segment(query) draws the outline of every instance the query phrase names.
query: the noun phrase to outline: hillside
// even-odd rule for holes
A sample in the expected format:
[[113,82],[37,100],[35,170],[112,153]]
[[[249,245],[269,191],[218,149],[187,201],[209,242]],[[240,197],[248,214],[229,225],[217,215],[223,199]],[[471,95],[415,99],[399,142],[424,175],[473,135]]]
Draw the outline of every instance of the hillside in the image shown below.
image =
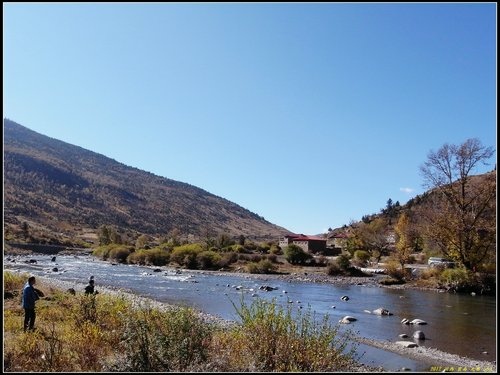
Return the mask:
[[[389,236],[394,235],[394,227],[403,212],[411,218],[412,223],[418,226],[422,221],[423,214],[428,211],[434,210],[441,207],[443,198],[441,194],[435,189],[431,189],[421,194],[416,196],[403,205],[399,205],[399,202],[389,207],[382,208],[379,213],[369,214],[364,215],[361,221],[351,223],[342,227],[331,229],[327,234],[327,238],[332,238],[342,235],[346,235],[352,232],[354,228],[358,227],[364,223],[370,223],[376,220],[380,220],[384,223],[383,232]],[[491,171],[481,174],[469,176],[469,185],[472,189],[471,192],[476,192],[478,187],[483,188],[487,186],[496,192],[496,168]],[[496,228],[496,201],[492,200],[486,207],[482,216],[486,220],[483,224],[485,228]]]
[[5,118],[4,123],[4,233],[9,240],[20,240],[23,234],[22,227],[38,232],[39,236],[57,238],[62,242],[94,235],[101,225],[111,225],[120,233],[133,236],[146,234],[156,237],[163,236],[175,229],[185,236],[204,238],[209,234],[213,236],[224,233],[236,238],[241,235],[254,240],[272,240],[289,231],[267,221],[260,216],[234,203],[194,186],[162,177],[125,165],[103,155],[42,135]]

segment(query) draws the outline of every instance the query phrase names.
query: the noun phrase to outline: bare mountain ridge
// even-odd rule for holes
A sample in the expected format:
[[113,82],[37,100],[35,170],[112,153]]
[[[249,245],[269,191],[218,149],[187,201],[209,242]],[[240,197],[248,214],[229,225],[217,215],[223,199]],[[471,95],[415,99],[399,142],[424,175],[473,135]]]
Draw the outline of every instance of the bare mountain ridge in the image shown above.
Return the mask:
[[236,237],[242,235],[250,239],[260,240],[273,239],[289,231],[267,221],[260,216],[234,203],[194,186],[163,177],[125,165],[105,156],[65,142],[42,135],[10,120],[4,119],[4,225],[18,225],[25,221],[58,233],[65,232],[71,236],[83,231],[94,231],[101,225],[112,225],[120,231],[130,231],[157,236],[165,235],[176,228],[184,235],[190,234],[199,238],[210,234],[215,235],[223,233]]

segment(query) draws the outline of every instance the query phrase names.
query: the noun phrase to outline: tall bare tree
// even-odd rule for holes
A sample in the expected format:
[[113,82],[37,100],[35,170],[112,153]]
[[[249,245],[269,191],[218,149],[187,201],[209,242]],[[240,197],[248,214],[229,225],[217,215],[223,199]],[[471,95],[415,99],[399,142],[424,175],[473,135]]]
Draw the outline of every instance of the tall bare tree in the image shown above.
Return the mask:
[[471,177],[480,163],[486,165],[494,153],[493,147],[484,147],[478,139],[467,139],[462,145],[453,145],[445,144],[437,152],[431,151],[428,155],[428,159],[420,168],[424,181],[424,186],[431,188],[434,198],[432,202],[422,213],[424,235],[432,242],[437,245],[443,254],[461,263],[467,270],[476,270],[496,246],[496,215],[495,211],[496,185],[496,170],[484,175],[480,183]]

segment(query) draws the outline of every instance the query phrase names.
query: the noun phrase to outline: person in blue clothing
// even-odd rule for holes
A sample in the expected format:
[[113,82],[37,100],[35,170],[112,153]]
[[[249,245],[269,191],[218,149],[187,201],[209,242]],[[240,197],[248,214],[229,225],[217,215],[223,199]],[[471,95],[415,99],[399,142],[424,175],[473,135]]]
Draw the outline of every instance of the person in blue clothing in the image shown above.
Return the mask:
[[22,305],[25,311],[24,322],[24,331],[30,330],[34,330],[35,318],[36,320],[35,305],[36,301],[40,299],[34,287],[34,285],[36,282],[35,276],[29,276],[28,280],[23,289],[22,300]]

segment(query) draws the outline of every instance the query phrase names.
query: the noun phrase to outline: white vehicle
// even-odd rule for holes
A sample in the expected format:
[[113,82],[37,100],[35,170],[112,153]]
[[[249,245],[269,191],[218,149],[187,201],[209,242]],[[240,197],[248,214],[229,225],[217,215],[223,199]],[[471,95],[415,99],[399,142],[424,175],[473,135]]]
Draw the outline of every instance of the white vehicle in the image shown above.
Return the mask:
[[428,265],[431,267],[440,267],[451,268],[455,266],[455,262],[452,261],[448,259],[440,257],[430,257],[428,260]]

